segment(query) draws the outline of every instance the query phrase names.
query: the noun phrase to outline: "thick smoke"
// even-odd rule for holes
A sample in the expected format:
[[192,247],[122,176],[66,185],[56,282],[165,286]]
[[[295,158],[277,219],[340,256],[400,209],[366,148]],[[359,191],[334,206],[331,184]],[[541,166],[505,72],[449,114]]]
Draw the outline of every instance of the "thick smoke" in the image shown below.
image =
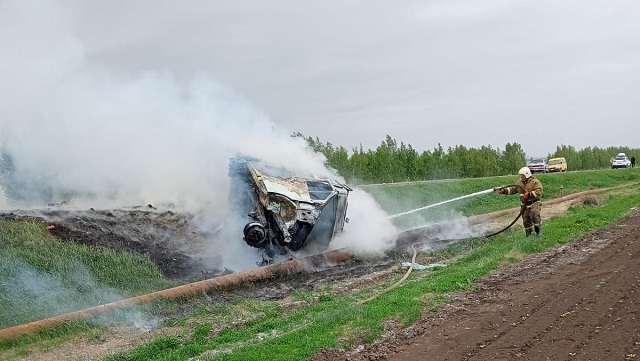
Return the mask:
[[394,246],[397,230],[388,219],[388,215],[384,212],[368,193],[356,188],[350,195],[349,212],[348,214],[350,221],[345,228],[345,232],[336,239],[332,244],[333,248],[347,247],[357,253],[365,255],[373,255],[384,251]]
[[95,207],[107,207],[126,204],[165,203],[191,211],[213,204],[218,205],[226,201],[227,159],[238,153],[256,156],[277,164],[285,158],[288,166],[326,174],[320,157],[306,150],[301,140],[294,139],[236,93],[217,84],[205,75],[194,74],[186,79],[177,77],[170,70],[151,70],[137,74],[121,74],[87,61],[83,53],[83,46],[74,35],[69,16],[53,5],[46,11],[32,11],[30,4],[4,4],[1,13],[4,37],[12,51],[6,52],[0,60],[1,77],[9,84],[1,89],[0,129],[3,158],[4,178],[10,202],[24,206],[36,206],[73,198],[77,204],[83,199]]
[[[266,115],[237,93],[217,83],[207,74],[178,74],[170,69],[152,69],[137,73],[116,72],[102,64],[89,61],[84,50],[85,46],[75,34],[74,11],[53,1],[30,2],[0,2],[0,39],[7,50],[0,59],[0,76],[6,85],[0,88],[0,180],[5,189],[0,204],[4,209],[45,207],[49,204],[67,203],[67,207],[103,209],[150,204],[169,207],[173,210],[199,214],[203,230],[216,236],[208,252],[232,254],[222,263],[237,270],[256,266],[254,257],[246,257],[242,252],[254,252],[241,241],[241,229],[223,228],[219,220],[227,215],[229,180],[227,172],[229,158],[239,154],[256,157],[274,165],[319,176],[336,178],[335,174],[324,166],[324,158],[310,150],[302,139],[290,137],[290,131],[280,128]],[[379,210],[367,215],[367,207],[376,205],[372,200],[356,192],[350,203],[350,222],[346,227],[351,235],[357,234],[364,224],[386,224],[388,230],[367,235],[372,250],[386,241],[370,241],[381,236],[386,240],[392,227]]]

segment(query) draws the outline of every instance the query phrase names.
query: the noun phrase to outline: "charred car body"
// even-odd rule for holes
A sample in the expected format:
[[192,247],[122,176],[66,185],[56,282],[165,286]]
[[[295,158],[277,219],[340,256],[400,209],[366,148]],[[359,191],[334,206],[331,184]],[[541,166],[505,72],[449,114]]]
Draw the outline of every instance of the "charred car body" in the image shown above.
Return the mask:
[[230,158],[229,173],[231,180],[230,192],[231,202],[236,208],[235,212],[241,215],[246,223],[243,228],[244,242],[253,247],[266,249],[268,253],[273,253],[278,247],[295,251],[312,244],[322,247],[328,246],[334,236],[342,232],[344,225],[348,220],[346,216],[348,194],[352,189],[345,185],[334,180],[295,176],[291,172],[270,166],[256,159],[245,157]]

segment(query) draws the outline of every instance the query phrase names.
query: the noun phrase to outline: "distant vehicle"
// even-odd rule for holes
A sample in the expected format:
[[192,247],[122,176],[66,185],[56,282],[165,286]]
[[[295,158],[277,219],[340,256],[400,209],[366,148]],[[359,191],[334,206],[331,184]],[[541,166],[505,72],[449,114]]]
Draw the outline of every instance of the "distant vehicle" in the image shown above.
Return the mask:
[[563,157],[557,157],[555,158],[550,158],[547,163],[548,165],[548,172],[566,172],[568,168],[567,167],[567,163],[565,158]]
[[631,162],[629,158],[627,157],[625,153],[619,153],[613,160],[611,166],[612,169],[621,168],[627,168],[631,166]]
[[547,161],[543,158],[531,158],[529,162],[527,163],[527,167],[530,169],[531,173],[548,173],[549,171]]
[[296,251],[312,243],[324,248],[329,245],[334,236],[342,232],[346,222],[347,200],[351,187],[334,180],[301,176],[285,169],[271,166],[259,160],[246,157],[238,157],[230,159],[229,172],[231,183],[229,196],[232,203],[236,205],[236,210],[246,223],[243,229],[243,239],[249,246],[266,249],[268,254],[273,255],[278,250],[283,254],[288,250]]

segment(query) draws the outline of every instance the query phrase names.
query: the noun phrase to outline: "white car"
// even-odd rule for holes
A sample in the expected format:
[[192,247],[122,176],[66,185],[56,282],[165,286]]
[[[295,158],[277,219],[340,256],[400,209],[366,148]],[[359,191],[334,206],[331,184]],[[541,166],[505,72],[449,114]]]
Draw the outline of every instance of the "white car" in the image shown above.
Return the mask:
[[531,173],[548,173],[549,171],[548,167],[547,160],[543,158],[531,158],[529,162],[527,163],[527,167],[530,169]]
[[619,153],[614,159],[612,162],[611,167],[612,169],[621,168],[626,168],[631,167],[631,162],[629,158],[627,157],[625,153]]

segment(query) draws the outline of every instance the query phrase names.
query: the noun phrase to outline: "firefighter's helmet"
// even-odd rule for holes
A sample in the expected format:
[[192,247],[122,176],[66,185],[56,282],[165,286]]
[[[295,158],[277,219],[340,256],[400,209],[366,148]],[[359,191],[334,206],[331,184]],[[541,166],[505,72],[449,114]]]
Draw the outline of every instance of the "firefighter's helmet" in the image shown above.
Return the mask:
[[524,175],[526,179],[530,178],[532,174],[529,168],[525,166],[520,169],[518,173],[520,175]]

